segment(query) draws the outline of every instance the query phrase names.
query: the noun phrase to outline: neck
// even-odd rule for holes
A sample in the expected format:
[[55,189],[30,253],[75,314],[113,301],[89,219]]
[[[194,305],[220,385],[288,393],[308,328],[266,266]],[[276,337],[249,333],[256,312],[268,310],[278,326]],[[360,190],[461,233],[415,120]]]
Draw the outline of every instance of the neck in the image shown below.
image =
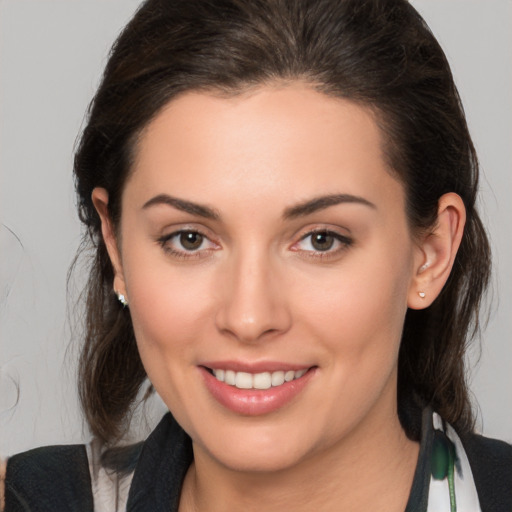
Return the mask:
[[218,512],[228,510],[243,510],[249,512],[264,510],[270,512],[286,510],[305,511],[318,510],[322,512],[348,510],[355,512],[372,510],[403,511],[407,502],[418,457],[419,445],[407,438],[395,412],[376,424],[359,426],[355,431],[327,451],[317,453],[289,468],[266,473],[236,471],[221,465],[198,447],[194,446],[194,462],[185,479],[179,512]]

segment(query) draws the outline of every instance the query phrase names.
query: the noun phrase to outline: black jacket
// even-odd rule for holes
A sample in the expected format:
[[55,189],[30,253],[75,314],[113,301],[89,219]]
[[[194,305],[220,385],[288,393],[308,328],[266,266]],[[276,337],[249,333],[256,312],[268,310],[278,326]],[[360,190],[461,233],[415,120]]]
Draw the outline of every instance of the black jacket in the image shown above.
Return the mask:
[[[73,445],[38,448],[12,457],[8,462],[6,478],[6,512],[93,512],[93,501],[87,455],[85,445]],[[129,460],[124,462],[135,470],[129,493],[127,512],[177,512],[183,480],[193,457],[191,440],[171,416],[167,414],[144,443],[134,446],[126,452]],[[460,436],[470,463],[483,512],[512,512],[512,445],[473,434]],[[427,506],[430,475],[430,455],[434,432],[427,412],[424,417],[419,458],[406,512],[424,512]]]

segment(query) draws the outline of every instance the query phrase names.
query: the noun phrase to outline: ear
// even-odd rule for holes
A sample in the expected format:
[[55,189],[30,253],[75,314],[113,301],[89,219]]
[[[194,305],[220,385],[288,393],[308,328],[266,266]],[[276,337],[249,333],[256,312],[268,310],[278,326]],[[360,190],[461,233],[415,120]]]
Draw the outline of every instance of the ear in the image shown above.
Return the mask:
[[119,248],[112,222],[108,210],[108,193],[106,189],[99,187],[95,187],[92,193],[92,201],[100,217],[102,234],[110,259],[114,272],[114,277],[113,288],[116,293],[126,296],[126,290]]
[[439,200],[437,222],[433,230],[429,231],[419,242],[413,277],[411,281],[408,298],[408,307],[412,309],[423,309],[431,305],[440,293],[449,277],[462,238],[466,217],[466,211],[462,199],[456,193],[446,193]]

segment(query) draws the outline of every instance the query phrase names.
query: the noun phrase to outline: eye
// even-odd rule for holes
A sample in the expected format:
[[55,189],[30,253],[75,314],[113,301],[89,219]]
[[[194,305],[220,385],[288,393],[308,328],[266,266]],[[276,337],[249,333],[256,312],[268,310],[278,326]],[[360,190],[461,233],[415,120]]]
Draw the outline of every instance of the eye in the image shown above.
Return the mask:
[[352,240],[349,238],[333,231],[325,230],[315,230],[302,237],[300,241],[293,246],[293,250],[304,251],[310,253],[336,253],[346,248],[352,244]]
[[199,233],[195,232],[188,232],[184,231],[177,235],[179,243],[182,247],[188,251],[194,251],[200,249],[204,241],[205,237]]
[[200,256],[203,253],[219,247],[214,243],[205,235],[195,230],[180,230],[160,238],[159,242],[165,251],[175,256],[184,258]]
[[327,232],[318,232],[308,236],[309,242],[312,247],[316,250],[321,251],[326,251],[331,249],[336,241],[333,235],[332,235]]

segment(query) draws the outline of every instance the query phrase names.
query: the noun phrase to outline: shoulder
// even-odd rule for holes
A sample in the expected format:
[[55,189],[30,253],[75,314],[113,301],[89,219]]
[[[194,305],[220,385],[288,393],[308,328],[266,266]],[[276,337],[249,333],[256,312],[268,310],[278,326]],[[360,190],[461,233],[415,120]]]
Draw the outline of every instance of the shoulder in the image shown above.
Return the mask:
[[480,462],[487,463],[491,462],[495,465],[504,469],[512,470],[512,445],[500,440],[489,438],[476,434],[461,435],[466,451],[478,460],[485,458],[485,461]]
[[475,434],[468,434],[460,436],[470,464],[483,511],[512,510],[512,445],[502,441],[485,437]]
[[18,454],[8,459],[5,478],[5,512],[31,511],[74,512],[91,512],[96,509],[113,511],[124,510],[168,510],[169,503],[177,505],[171,510],[177,510],[182,480],[193,458],[190,440],[168,412],[145,442],[127,446],[106,449],[94,441],[86,445],[72,445],[43,447]]
[[43,511],[52,510],[57,512],[62,510],[79,511],[93,511],[93,505],[90,473],[85,445],[66,445],[39,448],[18,454],[8,459],[5,475],[5,512],[15,512],[19,510]]

